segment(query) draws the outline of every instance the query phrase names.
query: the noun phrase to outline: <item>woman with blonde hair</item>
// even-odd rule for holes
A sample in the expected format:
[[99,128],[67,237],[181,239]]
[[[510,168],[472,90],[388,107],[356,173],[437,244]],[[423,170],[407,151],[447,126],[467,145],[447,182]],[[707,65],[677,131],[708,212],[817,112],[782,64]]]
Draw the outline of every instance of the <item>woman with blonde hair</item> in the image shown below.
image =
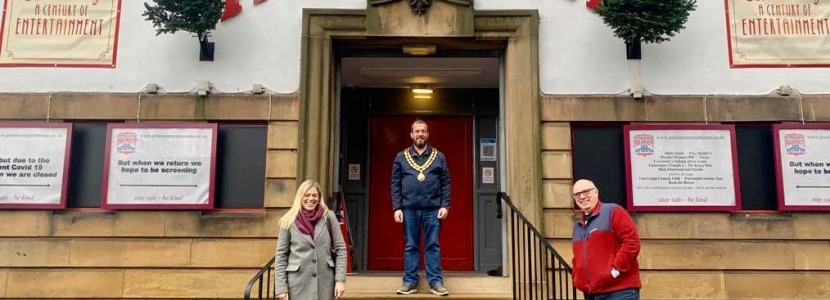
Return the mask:
[[346,250],[345,243],[334,212],[330,211],[322,199],[323,191],[318,183],[308,179],[299,186],[292,206],[279,222],[279,230],[275,264],[275,294],[283,300],[324,299],[336,299],[343,295],[345,288],[345,276]]

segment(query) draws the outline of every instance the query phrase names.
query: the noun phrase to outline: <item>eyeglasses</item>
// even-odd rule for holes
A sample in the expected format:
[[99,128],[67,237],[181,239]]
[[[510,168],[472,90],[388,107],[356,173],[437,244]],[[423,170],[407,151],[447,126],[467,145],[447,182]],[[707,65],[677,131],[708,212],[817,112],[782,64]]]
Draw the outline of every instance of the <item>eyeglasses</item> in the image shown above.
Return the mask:
[[595,190],[597,188],[591,188],[578,192],[572,194],[573,198],[577,199],[578,198],[588,195],[591,191]]

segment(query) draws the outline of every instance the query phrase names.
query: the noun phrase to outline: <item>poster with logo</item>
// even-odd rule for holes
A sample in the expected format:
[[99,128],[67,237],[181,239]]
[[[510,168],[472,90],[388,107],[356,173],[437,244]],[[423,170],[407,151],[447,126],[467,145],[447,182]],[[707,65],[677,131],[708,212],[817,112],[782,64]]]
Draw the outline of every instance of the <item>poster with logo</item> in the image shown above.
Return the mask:
[[75,0],[71,1],[61,0],[5,0],[0,25],[0,66],[13,67],[69,67],[114,68],[116,60],[120,19],[121,0]]
[[830,210],[830,124],[808,124],[802,125],[780,124],[773,126],[774,136],[779,209],[793,211],[806,210]]
[[66,207],[68,171],[70,158],[72,123],[57,123],[11,122],[9,123],[0,123],[0,209],[62,209]]
[[734,126],[730,125],[626,125],[624,129],[627,186],[628,192],[628,209],[632,211],[733,211],[741,208]]
[[103,175],[104,180],[102,199],[102,208],[109,209],[213,209],[217,132],[217,125],[205,123],[143,123],[141,124],[109,124],[107,130],[106,154]]
[[725,0],[730,67],[735,68],[770,67],[830,67],[830,1],[814,0],[772,0],[758,1],[736,0]]

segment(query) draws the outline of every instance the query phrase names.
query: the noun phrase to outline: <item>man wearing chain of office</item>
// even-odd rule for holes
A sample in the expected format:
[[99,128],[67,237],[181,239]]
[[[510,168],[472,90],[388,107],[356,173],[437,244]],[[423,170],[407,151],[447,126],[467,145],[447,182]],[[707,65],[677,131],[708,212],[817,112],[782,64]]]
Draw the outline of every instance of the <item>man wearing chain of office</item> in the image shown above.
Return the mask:
[[397,290],[397,294],[411,294],[417,292],[420,264],[420,245],[421,230],[423,229],[425,253],[426,276],[430,292],[437,295],[445,296],[450,294],[443,285],[440,250],[438,238],[442,220],[447,217],[450,206],[451,183],[445,155],[427,144],[429,136],[428,125],[422,119],[412,122],[410,136],[414,144],[398,154],[393,163],[391,183],[391,196],[395,222],[403,223],[405,241],[404,258],[405,273],[402,287]]

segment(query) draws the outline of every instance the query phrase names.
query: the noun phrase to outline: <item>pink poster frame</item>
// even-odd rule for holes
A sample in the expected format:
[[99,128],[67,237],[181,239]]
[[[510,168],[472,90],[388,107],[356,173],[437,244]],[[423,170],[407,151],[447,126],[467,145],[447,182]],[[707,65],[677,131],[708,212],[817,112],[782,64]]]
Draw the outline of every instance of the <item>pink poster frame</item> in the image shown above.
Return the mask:
[[[119,35],[120,33],[120,21],[122,14],[122,0],[113,0],[118,2],[117,3],[115,22],[115,32],[112,38],[114,39],[112,52],[113,52],[112,60],[108,64],[100,63],[95,64],[89,63],[0,63],[0,67],[43,67],[66,68],[115,68],[117,60]],[[4,1],[2,16],[0,19],[0,46],[2,46],[4,37],[3,36],[6,16],[9,10],[10,12],[9,6],[12,1]]]
[[815,206],[797,205],[787,205],[784,193],[783,172],[781,164],[782,160],[782,155],[780,149],[780,130],[799,129],[812,130],[816,129],[821,130],[830,130],[830,124],[774,124],[773,127],[774,161],[775,165],[778,209],[781,211],[830,211],[830,205]]
[[61,184],[62,183],[60,200],[58,204],[28,204],[6,203],[0,203],[0,209],[10,209],[49,210],[61,210],[67,207],[69,169],[71,157],[71,150],[73,127],[73,123],[58,123],[36,122],[0,122],[0,128],[62,128],[67,130],[64,154],[64,161]]
[[[738,211],[742,208],[741,199],[739,173],[736,140],[735,125],[685,125],[663,124],[640,124],[636,125],[623,125],[625,161],[627,200],[628,211],[682,212],[689,212],[687,211],[702,212]],[[715,206],[710,205],[696,206],[674,206],[634,205],[632,175],[631,165],[630,132],[633,130],[699,130],[728,131],[730,136],[734,191],[735,197],[735,205]]]
[[[217,152],[218,124],[214,123],[167,122],[149,122],[147,123],[108,123],[107,128],[104,163],[102,175],[102,187],[101,208],[107,210],[213,210],[215,203],[216,154]],[[164,204],[113,204],[109,203],[108,192],[109,177],[112,135],[113,129],[120,129],[122,128],[147,129],[211,129],[212,134],[211,143],[211,160],[210,175],[208,193],[208,202],[205,204],[195,204],[191,205],[179,204],[166,205]]]
[[724,0],[725,19],[727,33],[726,31],[729,65],[731,69],[758,68],[823,68],[830,67],[830,64],[822,63],[803,63],[781,64],[761,64],[757,63],[753,64],[735,64],[733,53],[733,45],[731,27],[732,20],[730,14],[729,5],[729,1],[735,1],[733,0]]

